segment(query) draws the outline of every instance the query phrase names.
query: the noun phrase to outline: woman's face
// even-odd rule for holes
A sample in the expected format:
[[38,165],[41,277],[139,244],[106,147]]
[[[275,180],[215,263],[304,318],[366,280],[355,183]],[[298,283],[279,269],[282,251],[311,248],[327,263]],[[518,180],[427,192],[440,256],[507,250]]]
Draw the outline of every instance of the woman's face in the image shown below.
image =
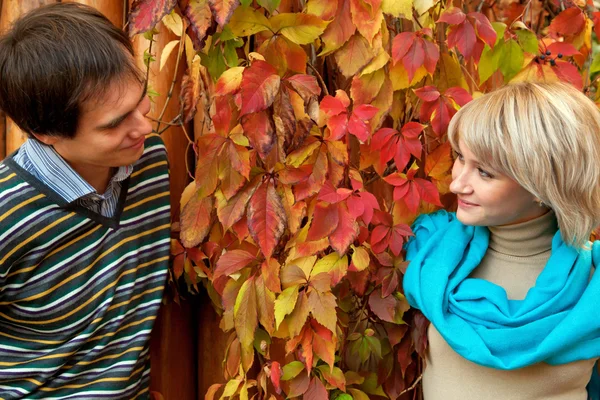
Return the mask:
[[527,221],[538,217],[549,211],[544,207],[540,207],[534,196],[506,175],[491,173],[482,169],[478,161],[468,148],[459,139],[459,147],[452,171],[452,182],[449,189],[458,196],[457,218],[466,225],[485,226],[497,226],[514,224]]

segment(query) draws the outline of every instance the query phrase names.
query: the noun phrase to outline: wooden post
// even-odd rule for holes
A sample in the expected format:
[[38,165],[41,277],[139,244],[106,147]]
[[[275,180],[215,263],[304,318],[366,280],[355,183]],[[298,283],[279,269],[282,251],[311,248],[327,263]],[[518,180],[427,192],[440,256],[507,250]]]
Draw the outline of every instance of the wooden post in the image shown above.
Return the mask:
[[[39,7],[39,6],[56,2],[55,0],[3,0],[0,15],[0,32],[6,32],[11,26],[16,19],[25,13]],[[19,148],[21,144],[25,142],[26,136],[10,118],[6,118],[5,140],[5,154],[9,154]]]
[[[162,306],[152,334],[151,351],[151,389],[161,393],[165,400],[196,400],[196,336],[193,310],[189,303],[183,302],[181,306],[172,302]],[[171,99],[161,120],[169,122],[178,115],[180,107],[179,97],[181,80],[187,63],[182,59],[176,69],[176,54],[172,54],[160,72],[158,62],[152,63],[148,81],[149,87],[160,94],[152,106],[150,117],[156,119],[161,115],[174,75],[176,80]],[[177,221],[179,217],[179,200],[182,192],[189,182],[184,156],[188,141],[182,128],[174,125],[162,134],[168,153],[170,169],[172,220]],[[156,27],[160,33],[154,38],[158,41],[153,43],[152,52],[158,61],[162,50],[167,43],[178,38],[160,23]],[[150,42],[138,34],[134,39],[134,46],[138,63],[144,69],[143,56],[144,52],[148,47]],[[190,135],[193,135],[191,124],[188,128]],[[161,129],[167,125],[161,123]]]

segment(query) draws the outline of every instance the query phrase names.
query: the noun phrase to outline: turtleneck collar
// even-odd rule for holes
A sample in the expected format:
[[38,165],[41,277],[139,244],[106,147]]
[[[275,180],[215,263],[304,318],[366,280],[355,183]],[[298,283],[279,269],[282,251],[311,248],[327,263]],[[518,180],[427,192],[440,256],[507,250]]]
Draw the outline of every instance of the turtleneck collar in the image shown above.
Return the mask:
[[534,256],[551,250],[552,240],[555,234],[558,229],[558,225],[555,213],[551,209],[549,212],[537,218],[521,223],[511,225],[501,226],[489,227],[490,235],[489,248],[497,252],[508,255],[521,257]]

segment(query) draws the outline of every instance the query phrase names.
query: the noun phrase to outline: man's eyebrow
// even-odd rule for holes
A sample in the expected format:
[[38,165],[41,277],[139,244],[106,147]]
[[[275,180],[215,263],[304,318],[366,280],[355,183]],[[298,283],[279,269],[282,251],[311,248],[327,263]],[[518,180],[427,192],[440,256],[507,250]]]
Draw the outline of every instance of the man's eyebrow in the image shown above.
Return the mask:
[[96,127],[97,130],[105,130],[114,128],[117,126],[131,114],[139,105],[144,99],[147,93],[147,84],[144,84],[143,92],[134,109],[131,110],[122,115],[115,118],[109,122],[105,124]]

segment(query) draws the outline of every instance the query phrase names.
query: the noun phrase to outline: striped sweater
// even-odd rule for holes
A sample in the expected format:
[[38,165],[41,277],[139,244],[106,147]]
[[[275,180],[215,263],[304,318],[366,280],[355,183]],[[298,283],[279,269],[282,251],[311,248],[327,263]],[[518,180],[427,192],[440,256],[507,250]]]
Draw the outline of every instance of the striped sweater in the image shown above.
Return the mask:
[[143,155],[135,164],[131,176],[124,181],[117,209],[110,219],[73,203],[69,204],[20,167],[10,157],[0,164],[0,399],[140,399],[149,397],[149,337],[161,301],[168,266],[170,242],[170,215],[168,167],[165,149],[160,137],[154,135],[147,138]]

